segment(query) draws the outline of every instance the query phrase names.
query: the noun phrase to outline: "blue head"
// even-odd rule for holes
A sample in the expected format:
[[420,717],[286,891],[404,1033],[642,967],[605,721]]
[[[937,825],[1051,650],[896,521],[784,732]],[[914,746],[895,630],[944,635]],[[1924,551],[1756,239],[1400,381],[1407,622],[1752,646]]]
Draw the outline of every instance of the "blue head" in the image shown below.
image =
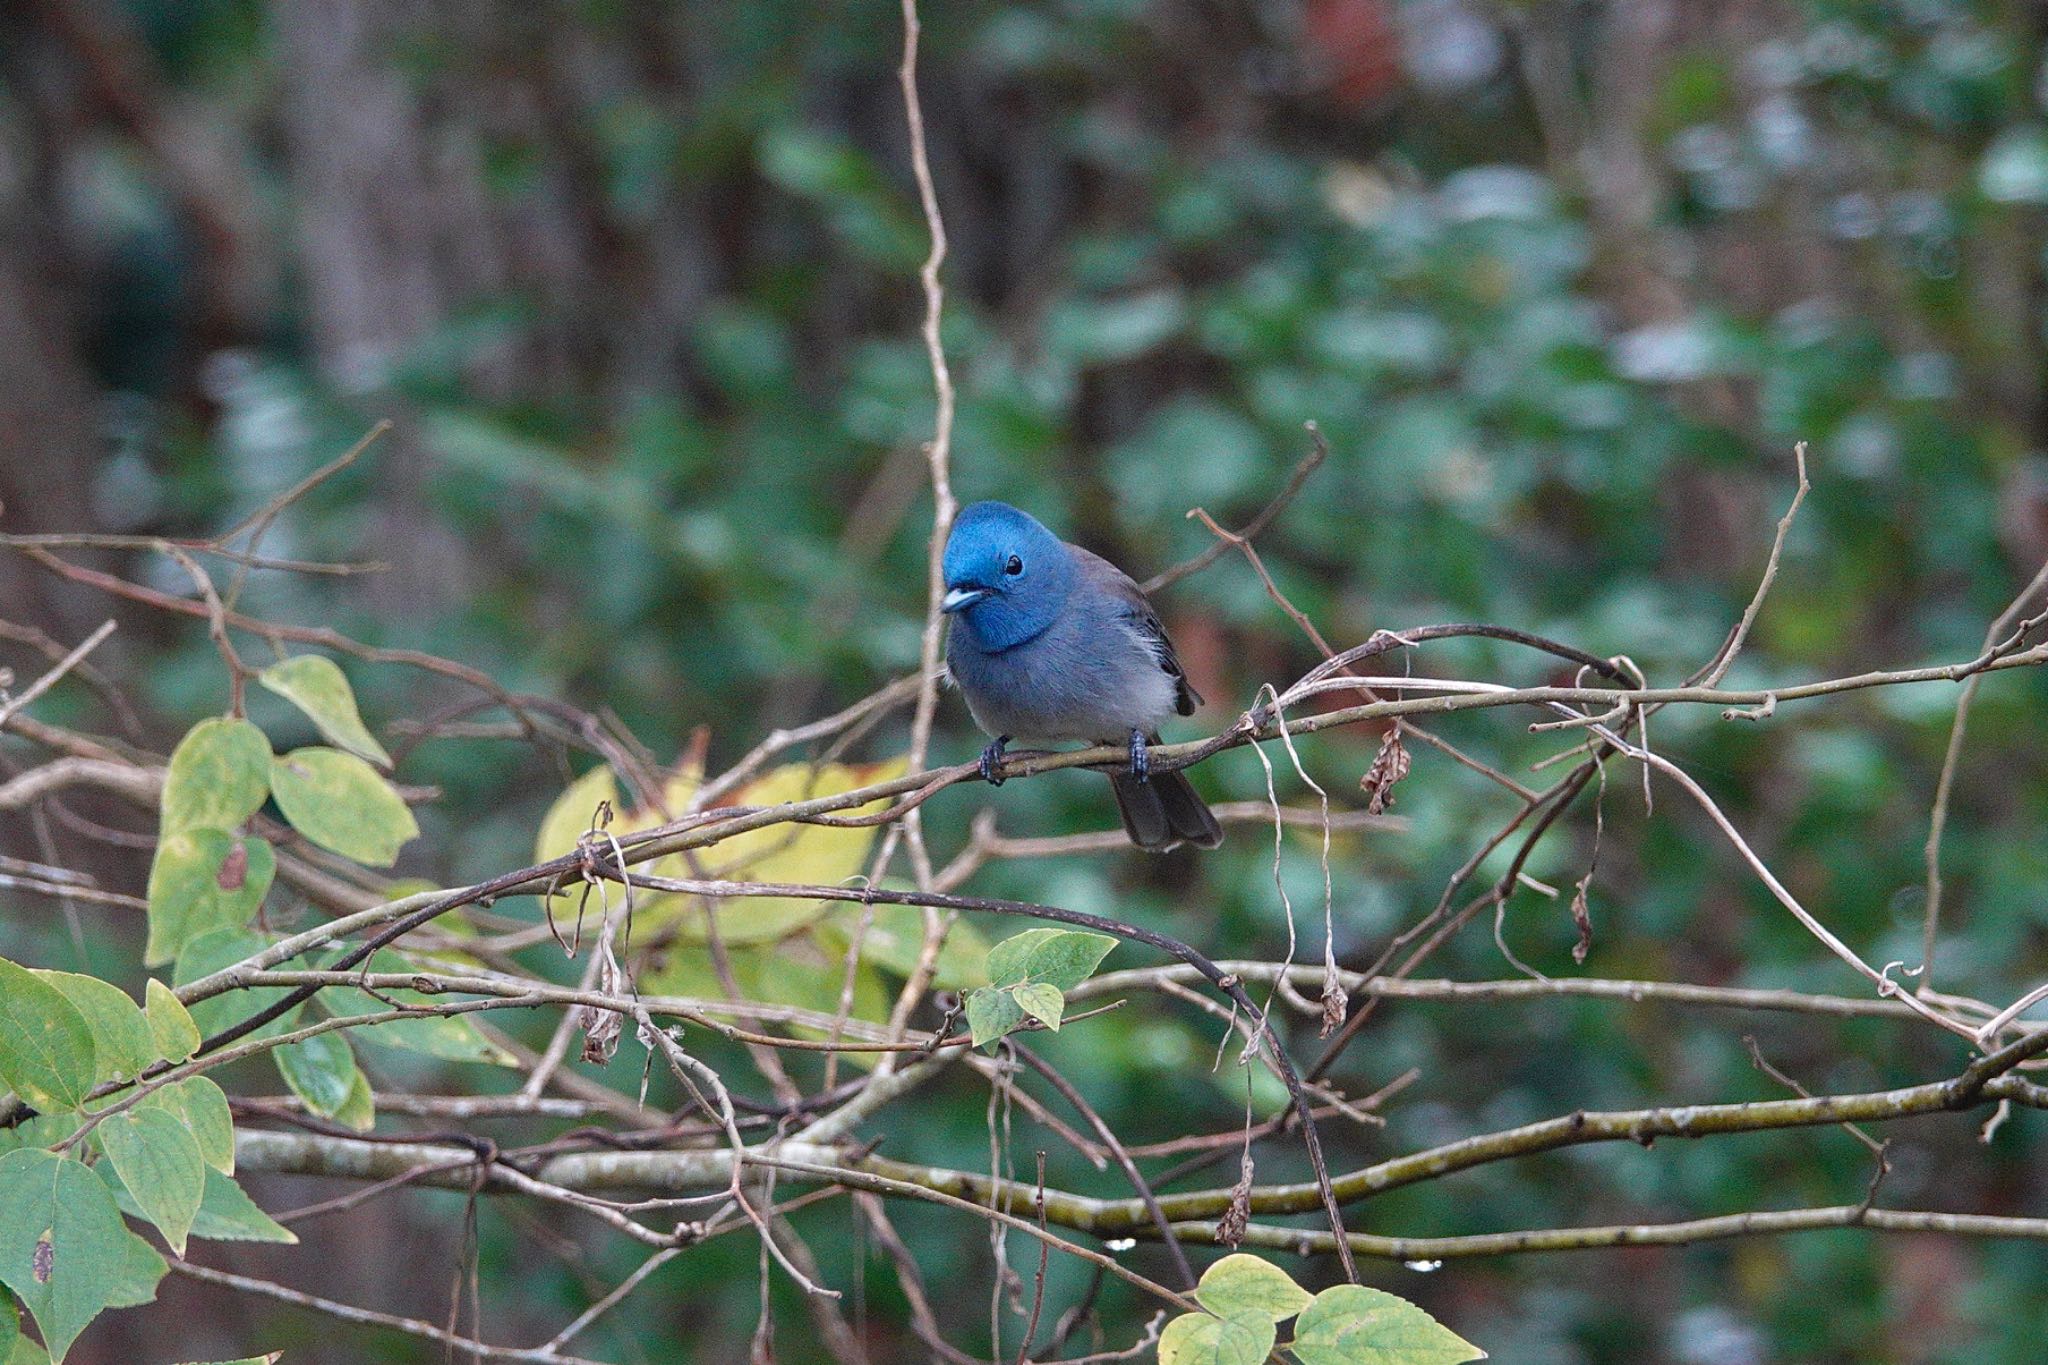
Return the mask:
[[956,518],[944,551],[943,568],[947,592],[942,605],[984,650],[999,652],[1034,638],[1054,622],[1067,601],[1075,572],[1069,549],[1037,520],[1005,503],[986,501],[969,505]]

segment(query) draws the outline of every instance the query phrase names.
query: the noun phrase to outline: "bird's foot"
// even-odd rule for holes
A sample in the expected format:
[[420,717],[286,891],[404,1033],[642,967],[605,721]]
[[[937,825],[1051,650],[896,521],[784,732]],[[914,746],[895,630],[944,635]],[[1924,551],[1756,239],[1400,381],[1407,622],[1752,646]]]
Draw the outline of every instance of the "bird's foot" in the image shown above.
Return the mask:
[[1130,733],[1129,746],[1130,772],[1139,783],[1148,782],[1150,774],[1150,761],[1145,734],[1142,730],[1134,729]]
[[979,761],[979,772],[984,781],[993,786],[1001,786],[1006,779],[996,772],[997,767],[1004,761],[1006,746],[1011,736],[1004,735],[998,737],[982,751]]

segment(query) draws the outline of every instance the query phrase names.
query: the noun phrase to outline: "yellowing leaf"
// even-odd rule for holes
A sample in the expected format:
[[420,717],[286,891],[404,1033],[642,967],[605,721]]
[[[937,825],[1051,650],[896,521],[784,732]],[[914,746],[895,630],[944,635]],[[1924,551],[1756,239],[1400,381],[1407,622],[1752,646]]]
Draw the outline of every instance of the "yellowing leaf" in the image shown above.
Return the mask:
[[163,837],[153,858],[148,885],[148,934],[144,964],[154,966],[174,960],[189,941],[214,930],[242,928],[261,904],[275,877],[275,858],[271,846],[262,838],[208,827],[183,830]]
[[1245,1312],[1260,1312],[1277,1322],[1296,1315],[1309,1305],[1312,1297],[1277,1266],[1253,1255],[1239,1253],[1226,1256],[1209,1267],[1204,1273],[1194,1295],[1203,1306],[1222,1318]]
[[196,1022],[169,987],[155,977],[147,981],[145,1012],[158,1055],[176,1063],[187,1059],[199,1046],[201,1038]]
[[159,1108],[174,1117],[194,1138],[203,1162],[224,1175],[233,1175],[235,1150],[232,1114],[225,1094],[215,1082],[205,1076],[191,1076],[147,1094],[136,1108]]
[[[844,958],[800,937],[782,943],[739,946],[727,954],[738,995],[748,1001],[795,1006],[829,1016],[836,1012],[844,981]],[[644,993],[688,996],[706,1000],[724,1000],[729,998],[705,948],[679,944],[641,983]],[[855,970],[851,1017],[875,1024],[887,1019],[892,997],[872,968],[864,962]],[[799,1025],[791,1028],[793,1035],[814,1038],[827,1036],[824,1029]],[[847,1060],[867,1066],[875,1060],[875,1053],[845,1053]]]
[[201,721],[184,736],[170,757],[161,803],[161,828],[165,836],[196,827],[235,830],[262,805],[270,786],[271,749],[263,733],[246,720],[217,717]]
[[1290,1349],[1303,1365],[1351,1365],[1364,1360],[1381,1365],[1456,1365],[1486,1358],[1486,1353],[1447,1329],[1424,1310],[1398,1296],[1369,1287],[1347,1284],[1324,1290],[1301,1312]]
[[278,757],[272,765],[271,786],[278,803],[291,825],[317,845],[371,866],[391,866],[402,846],[419,833],[417,823],[397,791],[363,759],[338,749],[311,746]]
[[390,769],[391,758],[362,722],[350,684],[336,662],[324,656],[307,654],[289,658],[264,670],[257,679],[262,686],[291,702],[313,722],[323,736],[336,746]]
[[[572,782],[554,801],[542,819],[535,841],[534,858],[536,863],[549,861],[575,851],[584,833],[594,827],[601,803],[610,803],[616,812],[619,802],[616,782],[610,769],[601,763]],[[576,925],[562,921],[575,916],[584,896],[583,887],[572,879],[564,879],[564,891],[546,899],[544,909],[556,921],[565,937],[574,935]]]
[[[698,851],[698,861],[707,874],[735,880],[837,884],[864,873],[876,830],[785,824],[749,831]],[[573,782],[544,815],[534,848],[537,862],[571,853],[592,825],[600,802],[613,802],[615,816],[607,831],[620,838],[658,827],[687,808],[702,776],[688,769],[671,776],[662,792],[668,815],[657,809],[618,810],[619,789],[611,770],[600,765]],[[794,764],[775,769],[729,795],[732,806],[770,806],[848,791],[902,775],[908,765],[900,759],[872,765]],[[779,939],[821,918],[832,904],[790,898],[764,897],[727,900],[716,908],[721,939],[730,945]],[[684,941],[703,942],[708,936],[702,902],[674,894],[641,892],[635,896],[636,932],[672,927]],[[580,905],[586,933],[594,925],[602,902],[598,893],[566,882],[547,906],[563,935],[571,935]],[[651,875],[687,878],[694,874],[682,855],[669,855],[642,866]],[[886,804],[878,801],[838,815],[872,814]],[[612,888],[613,906],[622,906],[619,889]]]
[[[712,875],[738,880],[834,885],[864,874],[877,829],[784,824],[752,830],[700,851],[699,860]],[[840,793],[896,778],[907,771],[907,760],[896,759],[874,764],[791,764],[774,770],[732,795],[733,805],[771,806]],[[766,897],[727,900],[715,909],[720,936],[727,944],[777,939],[823,916],[831,903],[788,898]],[[692,911],[677,926],[681,937],[702,941],[707,935],[700,913]],[[834,813],[841,816],[874,814],[887,806],[885,800]]]
[[1162,1333],[1158,1348],[1159,1365],[1261,1365],[1273,1350],[1276,1334],[1272,1320],[1260,1313],[1241,1314],[1225,1319],[1202,1313],[1191,1313],[1172,1319]]
[[93,1032],[87,1019],[62,992],[29,970],[0,957],[0,1082],[41,1110],[66,1110],[78,1107],[94,1084],[96,1056]]
[[95,1084],[116,1079],[132,1079],[160,1056],[144,1014],[128,995],[109,982],[90,976],[36,968],[33,974],[58,989],[85,1018],[95,1043]]
[[174,1252],[183,1256],[188,1235],[202,1199],[206,1171],[196,1139],[188,1129],[163,1108],[141,1107],[107,1117],[97,1132],[106,1155],[148,1219],[157,1226]]

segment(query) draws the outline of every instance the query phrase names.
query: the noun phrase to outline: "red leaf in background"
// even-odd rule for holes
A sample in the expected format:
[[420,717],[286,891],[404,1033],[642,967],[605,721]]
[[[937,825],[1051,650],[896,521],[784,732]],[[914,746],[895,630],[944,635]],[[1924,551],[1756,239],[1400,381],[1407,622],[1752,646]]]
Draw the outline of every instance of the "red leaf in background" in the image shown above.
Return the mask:
[[1326,92],[1332,101],[1350,111],[1360,111],[1383,102],[1391,96],[1400,79],[1399,42],[1387,0],[1308,0],[1305,12],[1305,51],[1301,54],[1313,88]]

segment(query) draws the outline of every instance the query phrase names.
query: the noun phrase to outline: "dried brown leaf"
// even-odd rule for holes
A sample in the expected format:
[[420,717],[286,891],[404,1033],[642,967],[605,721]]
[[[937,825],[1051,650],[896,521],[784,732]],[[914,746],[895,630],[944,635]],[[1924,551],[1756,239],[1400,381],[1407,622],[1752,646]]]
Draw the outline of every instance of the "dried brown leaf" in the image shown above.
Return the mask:
[[1412,757],[1406,749],[1398,727],[1390,727],[1383,736],[1380,748],[1360,784],[1367,797],[1367,813],[1374,815],[1386,813],[1394,807],[1393,788],[1407,776],[1412,763]]

